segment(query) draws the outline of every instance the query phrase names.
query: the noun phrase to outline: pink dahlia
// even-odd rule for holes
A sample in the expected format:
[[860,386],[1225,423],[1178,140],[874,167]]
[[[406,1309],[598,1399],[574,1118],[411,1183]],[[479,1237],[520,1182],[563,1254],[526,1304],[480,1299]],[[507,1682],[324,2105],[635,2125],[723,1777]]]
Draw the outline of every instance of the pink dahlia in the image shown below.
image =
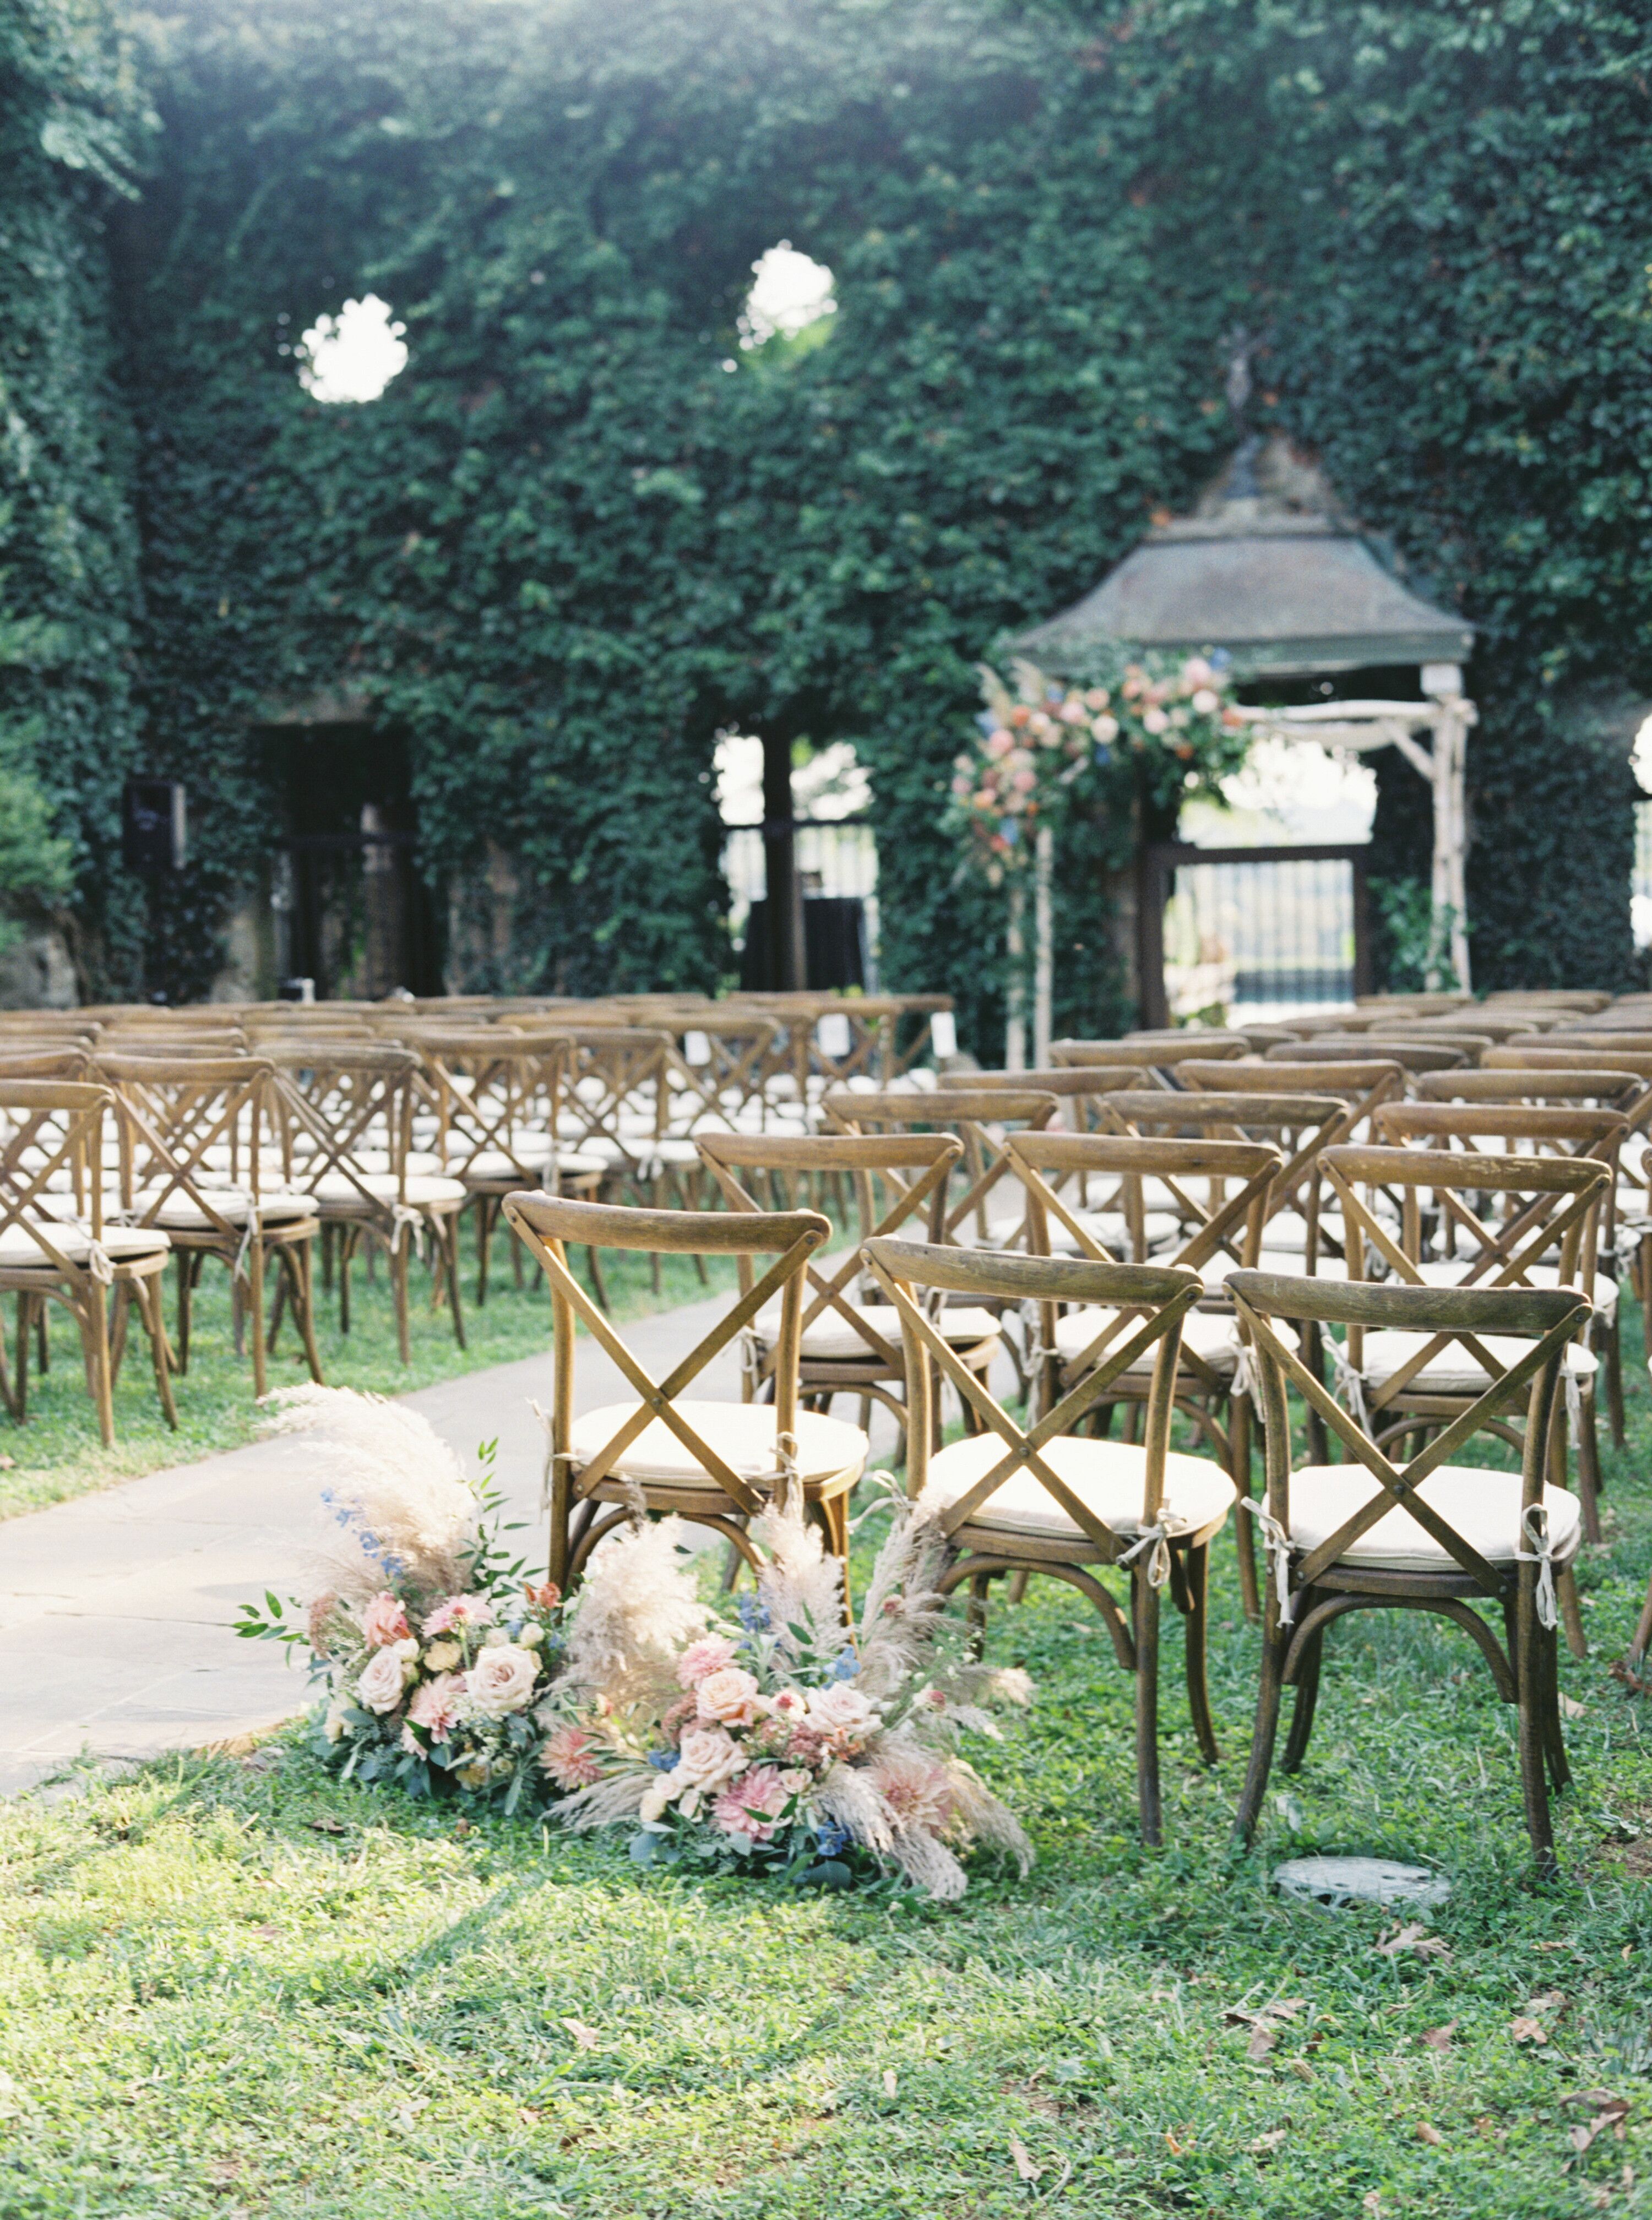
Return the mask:
[[776,1767],[763,1766],[751,1769],[717,1796],[712,1812],[713,1821],[726,1833],[762,1843],[771,1839],[792,1793]]
[[589,1737],[580,1729],[566,1725],[549,1734],[539,1753],[539,1762],[541,1768],[560,1788],[570,1791],[595,1784],[602,1776]]

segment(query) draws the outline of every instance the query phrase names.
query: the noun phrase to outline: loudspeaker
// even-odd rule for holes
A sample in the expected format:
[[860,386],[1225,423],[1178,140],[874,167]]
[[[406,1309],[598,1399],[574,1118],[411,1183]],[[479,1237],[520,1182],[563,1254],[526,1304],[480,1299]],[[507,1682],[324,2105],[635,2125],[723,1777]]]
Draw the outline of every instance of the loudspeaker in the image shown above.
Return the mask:
[[122,859],[128,870],[152,875],[182,870],[186,861],[187,832],[186,791],[182,783],[151,778],[130,778],[125,783],[122,800]]

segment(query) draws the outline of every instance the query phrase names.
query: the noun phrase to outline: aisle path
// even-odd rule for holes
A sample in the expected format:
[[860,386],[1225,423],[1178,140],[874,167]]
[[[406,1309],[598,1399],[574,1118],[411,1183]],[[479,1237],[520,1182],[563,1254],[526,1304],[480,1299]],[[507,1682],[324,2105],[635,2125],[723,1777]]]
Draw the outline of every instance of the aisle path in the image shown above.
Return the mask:
[[[307,1676],[280,1646],[241,1641],[228,1628],[243,1601],[292,1587],[316,1523],[317,1466],[298,1441],[279,1438],[165,1470],[0,1525],[0,1796],[19,1793],[84,1749],[102,1757],[138,1759],[268,1728],[309,1700]],[[548,1354],[450,1380],[408,1396],[473,1469],[477,1444],[498,1437],[497,1475],[514,1516],[530,1522],[522,1544],[537,1549],[544,1436],[528,1399],[549,1405],[552,1367]],[[727,1305],[724,1296],[631,1323],[623,1331],[634,1352],[658,1378],[698,1340]],[[583,1411],[626,1393],[617,1369],[587,1341],[580,1342],[576,1405]],[[701,1375],[713,1396],[739,1396],[737,1362],[731,1350]]]

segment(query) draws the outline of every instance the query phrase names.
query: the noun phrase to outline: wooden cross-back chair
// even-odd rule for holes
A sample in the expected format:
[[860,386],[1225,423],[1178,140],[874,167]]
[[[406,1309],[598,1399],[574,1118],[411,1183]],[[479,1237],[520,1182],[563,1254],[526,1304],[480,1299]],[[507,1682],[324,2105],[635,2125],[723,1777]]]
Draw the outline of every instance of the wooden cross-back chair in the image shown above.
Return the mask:
[[1439,1043],[1366,1033],[1349,1036],[1331,1034],[1318,1035],[1291,1044],[1273,1044],[1263,1051],[1266,1057],[1276,1063],[1343,1063],[1377,1054],[1398,1065],[1403,1072],[1413,1075],[1463,1068],[1472,1059],[1462,1048]]
[[[758,1211],[764,1207],[738,1174],[781,1175],[784,1179],[845,1175],[854,1198],[859,1238],[842,1257],[806,1263],[806,1305],[800,1327],[800,1388],[806,1406],[829,1412],[833,1394],[850,1392],[861,1398],[861,1426],[866,1428],[873,1400],[889,1410],[904,1435],[907,1416],[901,1395],[906,1368],[898,1317],[889,1306],[866,1300],[864,1244],[907,1226],[939,1242],[944,1229],[950,1177],[963,1152],[962,1142],[951,1134],[895,1133],[807,1137],[701,1136],[701,1151],[727,1202],[735,1210]],[[997,1319],[988,1309],[954,1306],[940,1314],[940,1328],[965,1365],[985,1379],[1001,1345]],[[743,1381],[748,1396],[771,1396],[780,1346],[781,1308],[772,1302],[742,1333]],[[751,1283],[752,1258],[741,1256],[738,1266],[743,1291]]]
[[668,1079],[669,1132],[677,1138],[695,1138],[699,1129],[763,1130],[775,1108],[769,1097],[771,1076],[782,1059],[786,1028],[769,1014],[739,1005],[715,1004],[657,1020],[670,1035],[673,1047]]
[[264,1051],[277,1072],[273,1098],[284,1180],[289,1190],[310,1198],[322,1228],[324,1267],[336,1269],[340,1331],[350,1330],[350,1268],[359,1244],[371,1241],[387,1255],[401,1361],[411,1359],[408,1309],[409,1257],[427,1235],[434,1240],[432,1308],[446,1295],[457,1345],[465,1346],[458,1269],[458,1220],[469,1197],[462,1182],[446,1176],[434,1154],[411,1151],[411,1127],[420,1058],[413,1051],[391,1046],[320,1040],[298,1048],[269,1047]]
[[[1376,1138],[1385,1144],[1462,1147],[1468,1150],[1593,1157],[1606,1164],[1612,1177],[1599,1214],[1590,1219],[1580,1257],[1578,1284],[1595,1307],[1593,1344],[1603,1359],[1606,1380],[1609,1421],[1615,1446],[1624,1446],[1624,1421],[1618,1281],[1605,1267],[1614,1259],[1611,1220],[1621,1150],[1631,1130],[1622,1114],[1591,1107],[1497,1103],[1482,1106],[1415,1102],[1386,1107],[1375,1116]],[[1487,1250],[1466,1270],[1440,1260],[1418,1267],[1425,1284],[1470,1284],[1488,1275],[1497,1260]],[[1559,1264],[1533,1263],[1521,1273],[1523,1285],[1558,1285]]]
[[[1325,1151],[1362,1133],[1378,1107],[1404,1094],[1405,1072],[1390,1058],[1368,1056],[1352,1059],[1263,1060],[1257,1063],[1209,1063],[1193,1058],[1174,1069],[1177,1087],[1194,1095],[1219,1095],[1234,1105],[1252,1095],[1259,1103],[1248,1119],[1234,1119],[1239,1132],[1250,1137],[1276,1139],[1286,1157],[1270,1200],[1263,1235],[1264,1250],[1296,1252],[1309,1272],[1322,1269],[1318,1258],[1335,1259],[1340,1251],[1318,1209],[1318,1165]],[[1318,1100],[1317,1113],[1291,1128],[1291,1098],[1303,1104]]]
[[[1282,1161],[1276,1148],[1237,1141],[1041,1132],[1014,1136],[1007,1144],[1012,1166],[1028,1192],[1032,1253],[1050,1255],[1057,1227],[1078,1256],[1099,1263],[1127,1263],[1194,1270],[1200,1275],[1202,1296],[1183,1319],[1175,1388],[1177,1406],[1202,1435],[1237,1486],[1243,1462],[1218,1414],[1232,1398],[1237,1422],[1242,1350],[1226,1294],[1211,1291],[1213,1277],[1256,1262],[1269,1194]],[[1038,1323],[1038,1407],[1047,1410],[1099,1363],[1133,1322],[1128,1312],[1045,1307]],[[1097,1238],[1094,1219],[1070,1193],[1072,1185],[1094,1175],[1122,1186],[1128,1253],[1120,1255]],[[1181,1219],[1181,1238],[1149,1258],[1143,1188],[1150,1181],[1174,1202]],[[1126,1406],[1132,1425],[1151,1396],[1151,1364],[1144,1357],[1120,1375],[1096,1417],[1110,1429],[1114,1403]]]
[[[548,1471],[549,1578],[565,1592],[602,1536],[632,1517],[674,1512],[723,1536],[754,1568],[760,1562],[745,1525],[778,1494],[789,1497],[822,1529],[831,1550],[847,1560],[847,1500],[863,1469],[868,1443],[861,1429],[799,1406],[798,1365],[805,1266],[831,1233],[821,1213],[658,1211],[514,1193],[505,1202],[505,1217],[545,1273],[553,1304],[555,1374]],[[568,1244],[774,1259],[702,1339],[657,1381],[568,1269]],[[691,1397],[688,1391],[709,1363],[774,1300],[782,1306],[771,1401],[722,1402]],[[630,1399],[576,1414],[576,1320],[624,1375]]]
[[[1577,1498],[1546,1482],[1546,1454],[1566,1352],[1588,1311],[1571,1289],[1443,1289],[1325,1281],[1239,1272],[1230,1284],[1256,1356],[1262,1402],[1269,1484],[1262,1523],[1270,1560],[1256,1727],[1235,1833],[1248,1843],[1263,1805],[1285,1688],[1297,1691],[1282,1768],[1295,1772],[1305,1760],[1316,1707],[1325,1632],[1337,1618],[1366,1609],[1419,1610],[1447,1617],[1474,1639],[1504,1700],[1516,1706],[1525,1822],[1540,1869],[1555,1866],[1547,1780],[1559,1790],[1568,1780],[1558,1700],[1556,1624],[1582,1528]],[[1308,1321],[1357,1333],[1392,1332],[1430,1344],[1447,1336],[1518,1349],[1402,1468],[1370,1431],[1337,1404],[1277,1326],[1300,1329]],[[1522,1468],[1518,1475],[1454,1461],[1477,1432],[1506,1432],[1503,1414],[1524,1401]],[[1295,1463],[1287,1390],[1314,1409],[1339,1442],[1342,1462]],[[1489,1604],[1500,1614],[1502,1639],[1474,1606]]]
[[[1186,1667],[1189,1707],[1201,1755],[1210,1763],[1220,1756],[1209,1711],[1205,1668],[1208,1548],[1232,1506],[1231,1481],[1217,1464],[1169,1448],[1181,1326],[1201,1290],[1194,1272],[989,1252],[884,1239],[868,1244],[868,1263],[901,1319],[907,1369],[908,1488],[939,1520],[958,1556],[939,1585],[948,1593],[967,1585],[976,1639],[983,1633],[991,1582],[1039,1574],[1060,1580],[1089,1599],[1107,1624],[1120,1667],[1134,1675],[1138,1801],[1144,1839],[1157,1844],[1163,1833],[1158,1751],[1159,1607],[1163,1587],[1187,1618]],[[931,1294],[959,1294],[995,1306],[1092,1304],[1134,1313],[1135,1329],[1052,1407],[1023,1425],[960,1361],[936,1326]],[[1140,1359],[1153,1366],[1142,1445],[1083,1436],[1077,1428]],[[950,1380],[976,1414],[979,1431],[932,1450],[931,1404],[937,1378]],[[1112,1566],[1129,1574],[1128,1617],[1097,1575]]]
[[823,1112],[832,1130],[841,1132],[896,1132],[932,1128],[953,1132],[963,1144],[960,1183],[963,1192],[950,1198],[941,1232],[946,1240],[1006,1245],[1025,1242],[1025,1217],[1019,1182],[1010,1182],[1018,1213],[1011,1221],[994,1223],[988,1213],[988,1202],[1010,1172],[1004,1145],[1011,1128],[1044,1129],[1057,1113],[1057,1097],[1036,1088],[991,1088],[938,1089],[930,1091],[869,1093],[834,1088],[823,1098]]
[[[1324,1169],[1347,1225],[1350,1278],[1368,1279],[1374,1263],[1402,1285],[1425,1285],[1424,1264],[1436,1261],[1459,1267],[1452,1284],[1506,1288],[1528,1286],[1527,1271],[1554,1258],[1557,1286],[1577,1293],[1586,1330],[1593,1314],[1589,1294],[1594,1238],[1611,1176],[1609,1165],[1593,1158],[1497,1155],[1368,1145],[1328,1151]],[[1419,1340],[1388,1332],[1372,1338],[1354,1327],[1345,1349],[1325,1344],[1350,1408],[1368,1414],[1382,1444],[1449,1421],[1512,1361],[1509,1346],[1449,1334]],[[1594,1382],[1598,1363],[1583,1331],[1568,1350],[1562,1371],[1567,1418],[1576,1437],[1578,1490],[1589,1539],[1599,1539],[1599,1474],[1594,1428]],[[1375,1214],[1362,1190],[1382,1190],[1400,1207],[1397,1229]],[[1561,1425],[1549,1448],[1557,1480],[1565,1477],[1567,1425]]]
[[[556,1136],[559,1107],[567,1089],[570,1044],[563,1034],[510,1026],[472,1026],[458,1032],[430,1030],[415,1037],[421,1067],[415,1085],[433,1127],[430,1137],[447,1176],[459,1181],[472,1200],[477,1264],[477,1303],[485,1306],[493,1237],[507,1193],[534,1188],[595,1199],[610,1167],[603,1157],[560,1144]],[[515,1281],[521,1286],[521,1248],[511,1243]],[[420,1119],[415,1115],[413,1137],[420,1138]]]
[[100,1048],[93,1069],[120,1101],[118,1209],[125,1224],[164,1230],[177,1263],[176,1370],[188,1374],[193,1296],[207,1260],[221,1262],[230,1273],[236,1347],[242,1347],[244,1320],[250,1336],[254,1393],[261,1398],[269,1387],[267,1359],[279,1331],[278,1311],[265,1338],[265,1266],[276,1261],[284,1308],[290,1303],[312,1381],[323,1379],[314,1327],[313,1244],[321,1226],[313,1200],[285,1187],[275,1124],[274,1069],[267,1059],[122,1056],[103,1053]]
[[1101,1101],[1106,1094],[1136,1082],[1137,1067],[1056,1066],[1020,1072],[944,1072],[938,1076],[937,1093],[943,1096],[961,1092],[1034,1092],[1055,1095],[1059,1105],[1058,1121],[1068,1129],[1082,1132],[1098,1130],[1102,1125]]
[[159,1283],[171,1249],[165,1232],[111,1224],[105,1218],[106,1126],[119,1120],[119,1107],[108,1088],[92,1082],[0,1078],[0,1290],[17,1296],[14,1368],[9,1372],[0,1347],[0,1392],[15,1422],[27,1422],[29,1336],[34,1330],[45,1356],[44,1306],[56,1301],[70,1313],[79,1333],[87,1383],[105,1448],[115,1441],[113,1394],[119,1355],[111,1338],[109,1300],[111,1293],[136,1303],[149,1346],[158,1397],[169,1425],[178,1425]]

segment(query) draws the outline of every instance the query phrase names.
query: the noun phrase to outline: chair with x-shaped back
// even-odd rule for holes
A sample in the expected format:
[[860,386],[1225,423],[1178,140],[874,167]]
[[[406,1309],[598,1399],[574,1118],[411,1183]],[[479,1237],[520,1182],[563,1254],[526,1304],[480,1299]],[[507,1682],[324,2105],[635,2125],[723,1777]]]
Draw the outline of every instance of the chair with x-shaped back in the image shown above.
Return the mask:
[[[1163,1833],[1158,1755],[1159,1601],[1165,1585],[1187,1619],[1186,1666],[1190,1711],[1200,1753],[1208,1763],[1219,1756],[1209,1710],[1205,1667],[1208,1548],[1232,1506],[1231,1483],[1216,1463],[1169,1450],[1181,1323],[1201,1291],[1197,1273],[874,1239],[865,1250],[875,1277],[901,1315],[907,1366],[908,1492],[934,1513],[957,1555],[940,1585],[945,1593],[969,1586],[971,1621],[981,1637],[992,1581],[1041,1575],[1061,1580],[1090,1599],[1107,1626],[1119,1665],[1134,1675],[1138,1799],[1144,1839],[1156,1844]],[[1095,1305],[1132,1313],[1134,1327],[1050,1410],[1024,1426],[1002,1406],[938,1331],[927,1295],[940,1291],[1003,1305]],[[1082,1436],[1077,1427],[1144,1356],[1153,1364],[1143,1444]],[[932,1450],[930,1411],[936,1378],[950,1380],[980,1419],[980,1431]],[[1112,1566],[1129,1574],[1128,1618],[1097,1574]]]
[[[965,1088],[875,1093],[835,1088],[824,1096],[823,1107],[830,1128],[838,1132],[903,1132],[938,1129],[954,1133],[962,1142],[961,1193],[950,1196],[941,1230],[946,1240],[994,1246],[1025,1246],[1024,1196],[1010,1174],[1005,1144],[1011,1129],[1044,1129],[1057,1116],[1057,1098],[1036,1088]],[[988,1207],[994,1200],[1009,1206],[1012,1215],[1003,1217]]]
[[[806,1306],[801,1324],[801,1392],[806,1406],[829,1412],[833,1394],[850,1392],[861,1399],[860,1425],[867,1427],[872,1400],[888,1409],[905,1434],[904,1362],[899,1319],[889,1306],[867,1300],[864,1244],[907,1226],[939,1239],[951,1171],[962,1153],[962,1142],[951,1135],[897,1133],[807,1137],[703,1135],[699,1142],[702,1155],[731,1208],[755,1212],[764,1207],[751,1191],[751,1174],[789,1179],[845,1175],[854,1196],[860,1235],[840,1257],[807,1263]],[[997,1319],[982,1306],[954,1306],[938,1314],[944,1336],[968,1367],[985,1379],[1001,1347]],[[782,1307],[773,1301],[742,1334],[743,1375],[748,1394],[759,1398],[772,1395]],[[743,1290],[752,1281],[753,1260],[743,1255],[738,1265]]]
[[[1325,1175],[1348,1225],[1350,1278],[1369,1279],[1381,1271],[1404,1286],[1425,1286],[1424,1267],[1439,1263],[1451,1288],[1528,1287],[1532,1267],[1553,1266],[1555,1284],[1583,1303],[1580,1327],[1561,1369],[1565,1417],[1549,1447],[1557,1482],[1565,1477],[1568,1432],[1575,1443],[1577,1485],[1587,1537],[1599,1538],[1593,1389],[1599,1361],[1587,1344],[1593,1315],[1590,1263],[1611,1171],[1596,1158],[1474,1153],[1418,1147],[1361,1146],[1327,1151]],[[1518,1355],[1515,1345],[1470,1336],[1417,1336],[1355,1326],[1344,1344],[1324,1343],[1345,1401],[1385,1445],[1410,1432],[1418,1438],[1456,1419]],[[1379,1197],[1400,1212],[1397,1225],[1373,1207]]]
[[[821,1213],[656,1211],[519,1192],[506,1198],[505,1218],[545,1271],[552,1301],[555,1370],[547,1493],[550,1513],[549,1578],[565,1592],[602,1536],[633,1516],[672,1512],[723,1535],[754,1568],[760,1561],[745,1525],[777,1497],[795,1501],[822,1529],[832,1552],[847,1560],[847,1500],[863,1470],[868,1441],[859,1427],[799,1406],[799,1356],[806,1265],[830,1235],[830,1223]],[[657,1381],[569,1270],[568,1245],[644,1253],[776,1258],[736,1299],[718,1323]],[[692,1395],[692,1383],[776,1300],[781,1311],[771,1402],[718,1401]],[[576,1321],[624,1376],[631,1399],[578,1412],[575,1378]]]
[[[1575,1497],[1545,1481],[1546,1453],[1566,1352],[1589,1313],[1574,1290],[1362,1285],[1241,1272],[1230,1283],[1259,1367],[1268,1465],[1266,1509],[1259,1514],[1269,1556],[1262,1673],[1251,1754],[1236,1827],[1248,1842],[1262,1808],[1285,1688],[1298,1692],[1282,1767],[1294,1772],[1304,1761],[1315,1712],[1325,1631],[1340,1615],[1375,1608],[1420,1610],[1448,1617],[1477,1643],[1504,1700],[1516,1706],[1526,1824],[1540,1868],[1553,1870],[1555,1857],[1545,1771],[1557,1790],[1569,1779],[1562,1734],[1557,1676],[1558,1576],[1572,1564],[1581,1538],[1581,1507]],[[1442,1430],[1403,1468],[1331,1396],[1279,1328],[1312,1321],[1372,1336],[1389,1332],[1431,1347],[1453,1338],[1510,1350]],[[1525,1401],[1522,1468],[1518,1474],[1452,1461],[1477,1431],[1506,1431],[1502,1414]],[[1338,1439],[1344,1462],[1295,1464],[1288,1389],[1314,1409]],[[1473,1606],[1489,1603],[1500,1609],[1503,1639]]]

